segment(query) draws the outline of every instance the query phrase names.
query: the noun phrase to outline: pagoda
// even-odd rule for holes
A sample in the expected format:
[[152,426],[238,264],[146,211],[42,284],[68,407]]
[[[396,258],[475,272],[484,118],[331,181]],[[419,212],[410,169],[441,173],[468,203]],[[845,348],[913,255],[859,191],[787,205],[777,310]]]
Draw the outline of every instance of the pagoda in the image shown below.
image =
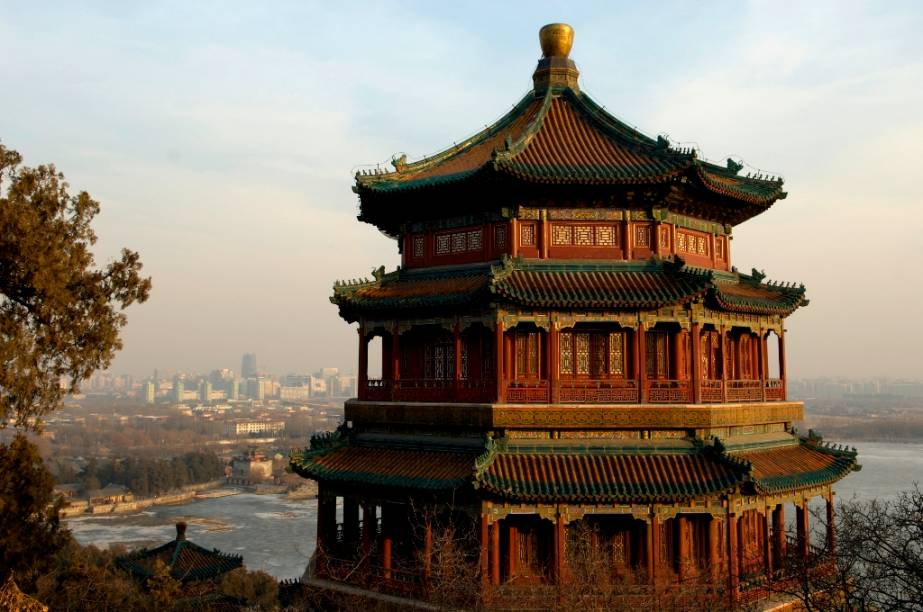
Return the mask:
[[[834,544],[832,485],[857,467],[855,451],[826,444],[817,435],[799,436],[792,424],[803,417],[803,403],[787,400],[784,320],[807,301],[803,285],[768,282],[762,272],[741,273],[731,263],[732,230],[786,197],[781,178],[748,174],[732,159],[721,165],[702,160],[694,149],[676,147],[664,136],[648,137],[613,116],[580,90],[577,67],[569,57],[574,31],[566,24],[551,24],[540,31],[541,52],[531,91],[497,122],[434,156],[410,163],[405,156],[393,159],[393,170],[356,173],[359,218],[396,240],[402,263],[394,272],[378,268],[371,279],[335,283],[332,301],[345,321],[358,324],[358,397],[346,402],[344,426],[291,455],[293,471],[318,482],[317,550],[309,568],[315,577],[425,597],[433,578],[434,525],[451,525],[453,533],[472,533],[467,569],[484,597],[516,597],[517,590],[567,585],[572,552],[588,540],[605,553],[607,570],[639,589],[662,591],[695,584],[738,605],[769,593],[787,558],[811,555],[808,502],[826,500],[828,552]],[[371,342],[381,350],[381,375],[368,375]],[[786,505],[797,527],[786,536]]]

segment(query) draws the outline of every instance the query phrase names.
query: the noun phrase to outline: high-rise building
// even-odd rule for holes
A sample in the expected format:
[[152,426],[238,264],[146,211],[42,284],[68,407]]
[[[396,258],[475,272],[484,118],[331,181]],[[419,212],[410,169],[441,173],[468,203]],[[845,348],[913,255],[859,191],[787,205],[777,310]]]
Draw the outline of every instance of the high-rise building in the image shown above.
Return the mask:
[[203,379],[200,383],[199,391],[200,391],[199,399],[204,402],[208,402],[211,400],[212,390],[212,382],[207,379]]
[[182,379],[177,377],[174,381],[173,392],[173,398],[175,402],[180,402],[184,401],[185,397],[184,392],[184,382]]
[[242,356],[241,375],[242,378],[247,379],[256,376],[258,371],[257,366],[257,359],[255,353],[247,353]]
[[228,399],[233,400],[239,400],[239,393],[240,381],[236,378],[227,381],[227,395]]
[[[612,115],[579,88],[577,66],[568,58],[574,30],[553,23],[540,32],[543,54],[533,75],[534,88],[498,122],[441,153],[413,163],[395,158],[394,171],[356,174],[359,218],[398,240],[403,261],[396,271],[378,270],[370,281],[335,283],[332,300],[347,323],[359,323],[358,398],[345,402],[345,424],[333,434],[312,437],[310,449],[290,455],[293,470],[319,483],[313,576],[403,593],[436,593],[431,515],[446,517],[452,534],[477,534],[449,572],[478,589],[493,608],[514,609],[559,596],[587,557],[602,563],[591,570],[609,589],[600,601],[587,591],[585,602],[612,604],[613,585],[626,585],[619,607],[660,600],[661,593],[685,594],[683,609],[756,607],[809,561],[825,569],[835,564],[833,486],[856,467],[856,452],[798,435],[793,424],[803,418],[803,404],[786,396],[785,319],[807,303],[804,286],[766,282],[762,272],[742,273],[731,265],[731,228],[761,214],[786,195],[781,179],[740,174],[740,163],[715,164],[702,160],[696,151],[643,135]],[[826,548],[812,547],[809,502],[826,502]],[[369,339],[381,337],[381,377],[369,378]],[[796,537],[787,539],[785,507],[795,505]],[[775,236],[766,248],[785,250],[785,236]]]
[[154,380],[147,380],[144,385],[144,392],[145,402],[148,404],[154,404],[156,396],[156,388]]

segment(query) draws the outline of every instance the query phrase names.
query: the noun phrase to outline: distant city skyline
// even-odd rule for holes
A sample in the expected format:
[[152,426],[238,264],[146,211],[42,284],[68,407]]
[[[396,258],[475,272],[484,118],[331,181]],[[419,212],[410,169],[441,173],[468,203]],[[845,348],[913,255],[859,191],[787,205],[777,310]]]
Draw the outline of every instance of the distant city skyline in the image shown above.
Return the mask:
[[732,261],[743,272],[757,262],[773,280],[804,282],[811,304],[787,320],[789,373],[794,376],[918,376],[923,329],[911,319],[923,295],[915,267],[923,252],[915,148],[923,133],[919,110],[923,105],[923,6],[916,2],[850,3],[826,1],[638,5],[526,3],[412,4],[408,3],[154,4],[25,3],[0,14],[0,35],[9,61],[0,63],[0,82],[15,85],[16,94],[0,98],[3,144],[22,153],[26,164],[55,163],[76,191],[85,189],[100,202],[98,260],[104,262],[125,246],[138,251],[154,284],[150,301],[131,307],[113,372],[145,373],[167,364],[184,371],[237,368],[245,351],[259,355],[261,369],[277,372],[313,371],[326,365],[356,370],[356,334],[328,301],[334,281],[399,262],[396,243],[357,221],[352,175],[361,164],[386,164],[404,150],[411,160],[441,150],[499,117],[528,89],[539,51],[536,32],[547,21],[568,21],[577,31],[572,56],[581,72],[581,87],[609,111],[649,135],[663,134],[722,164],[728,156],[785,178],[789,197],[733,232]]

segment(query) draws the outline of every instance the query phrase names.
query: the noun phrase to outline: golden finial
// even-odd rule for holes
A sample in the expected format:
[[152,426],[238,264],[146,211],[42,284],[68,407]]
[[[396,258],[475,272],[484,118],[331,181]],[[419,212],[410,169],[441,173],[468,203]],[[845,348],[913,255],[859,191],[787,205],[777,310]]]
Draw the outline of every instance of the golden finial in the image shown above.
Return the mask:
[[545,58],[558,57],[567,58],[573,45],[574,31],[570,25],[563,23],[553,23],[543,26],[540,30],[539,35],[542,52]]

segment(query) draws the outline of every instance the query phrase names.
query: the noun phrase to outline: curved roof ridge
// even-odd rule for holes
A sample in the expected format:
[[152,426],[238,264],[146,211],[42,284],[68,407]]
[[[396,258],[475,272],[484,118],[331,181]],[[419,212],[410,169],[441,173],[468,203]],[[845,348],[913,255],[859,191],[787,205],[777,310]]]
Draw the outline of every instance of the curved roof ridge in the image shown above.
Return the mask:
[[356,180],[362,182],[394,179],[399,178],[408,178],[415,173],[424,171],[489,139],[507,128],[535,102],[534,92],[530,91],[506,113],[492,124],[466,138],[461,143],[456,143],[437,153],[429,155],[410,163],[406,162],[406,153],[399,158],[392,159],[393,171],[376,173],[362,173],[358,171],[355,176]]
[[545,118],[550,110],[554,97],[553,90],[549,88],[543,97],[541,105],[535,115],[526,126],[520,136],[515,142],[511,142],[508,137],[505,150],[494,150],[492,157],[493,160],[506,159],[516,156],[526,148],[543,126]]

